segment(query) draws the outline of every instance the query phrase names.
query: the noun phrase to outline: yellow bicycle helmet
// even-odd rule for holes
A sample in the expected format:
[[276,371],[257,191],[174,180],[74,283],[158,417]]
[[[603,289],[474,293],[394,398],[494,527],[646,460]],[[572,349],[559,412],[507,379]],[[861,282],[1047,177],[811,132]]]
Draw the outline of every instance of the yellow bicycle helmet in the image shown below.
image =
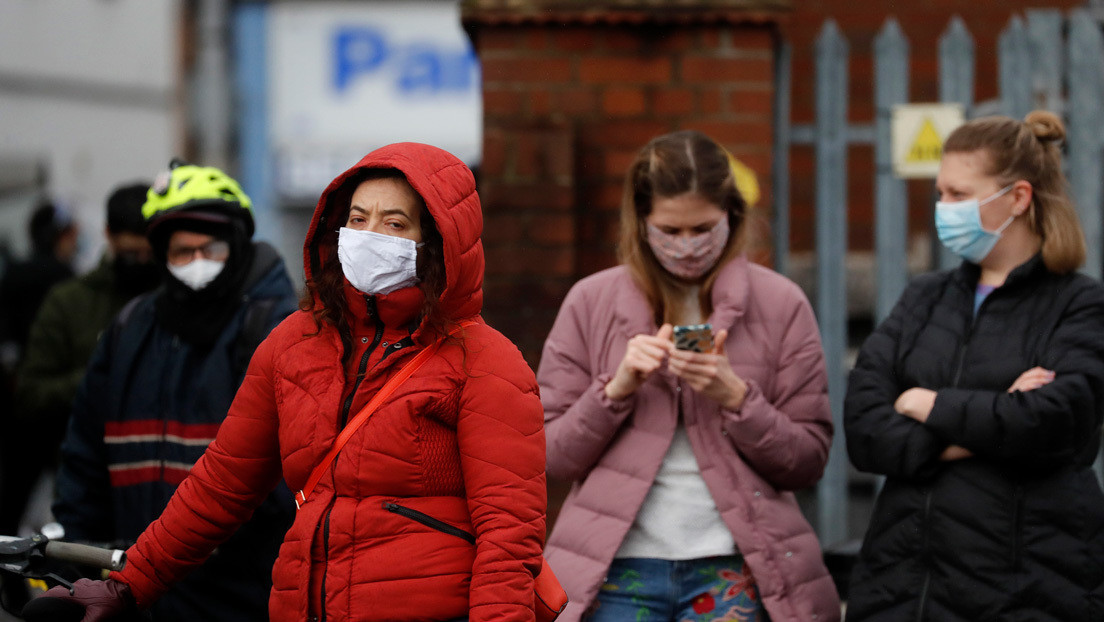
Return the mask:
[[254,222],[251,201],[236,181],[218,168],[198,166],[174,159],[167,170],[158,175],[148,192],[142,210],[150,234],[164,222],[182,218],[205,220],[227,218],[243,222],[250,237],[254,231]]

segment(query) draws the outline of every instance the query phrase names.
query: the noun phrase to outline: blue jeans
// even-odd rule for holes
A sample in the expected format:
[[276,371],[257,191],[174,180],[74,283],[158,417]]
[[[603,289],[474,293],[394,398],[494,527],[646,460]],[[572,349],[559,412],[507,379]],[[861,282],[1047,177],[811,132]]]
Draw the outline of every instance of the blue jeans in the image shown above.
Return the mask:
[[606,582],[601,588],[596,601],[584,618],[588,622],[770,622],[763,606],[753,577],[740,554],[680,561],[638,558],[615,559],[608,572]]

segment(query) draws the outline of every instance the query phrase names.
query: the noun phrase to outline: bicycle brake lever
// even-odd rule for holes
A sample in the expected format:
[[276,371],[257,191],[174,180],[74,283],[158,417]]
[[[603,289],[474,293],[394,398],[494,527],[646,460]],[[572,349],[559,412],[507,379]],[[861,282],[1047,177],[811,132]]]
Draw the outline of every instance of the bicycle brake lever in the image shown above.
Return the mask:
[[74,584],[52,572],[42,574],[39,578],[48,578],[54,580],[60,585],[64,586],[68,591],[70,596],[75,596]]

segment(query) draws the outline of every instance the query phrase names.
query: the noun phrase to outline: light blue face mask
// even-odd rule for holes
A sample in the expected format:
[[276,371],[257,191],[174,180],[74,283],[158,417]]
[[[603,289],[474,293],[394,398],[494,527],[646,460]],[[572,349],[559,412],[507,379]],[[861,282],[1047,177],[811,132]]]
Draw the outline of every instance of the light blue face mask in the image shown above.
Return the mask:
[[1005,229],[1011,224],[1015,217],[1011,216],[995,231],[988,231],[983,228],[980,217],[980,206],[990,202],[1007,193],[1014,186],[1010,184],[984,200],[972,199],[954,202],[937,201],[935,212],[935,224],[937,235],[944,246],[949,250],[969,261],[979,263],[991,252]]

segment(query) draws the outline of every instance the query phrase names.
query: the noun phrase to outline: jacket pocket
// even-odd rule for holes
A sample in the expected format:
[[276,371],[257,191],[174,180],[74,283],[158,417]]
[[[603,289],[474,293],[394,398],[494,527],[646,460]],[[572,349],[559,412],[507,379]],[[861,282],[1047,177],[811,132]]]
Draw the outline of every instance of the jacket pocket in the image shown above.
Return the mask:
[[383,502],[383,508],[388,511],[413,520],[438,531],[464,539],[471,544],[475,544],[475,535],[419,511],[391,502]]

